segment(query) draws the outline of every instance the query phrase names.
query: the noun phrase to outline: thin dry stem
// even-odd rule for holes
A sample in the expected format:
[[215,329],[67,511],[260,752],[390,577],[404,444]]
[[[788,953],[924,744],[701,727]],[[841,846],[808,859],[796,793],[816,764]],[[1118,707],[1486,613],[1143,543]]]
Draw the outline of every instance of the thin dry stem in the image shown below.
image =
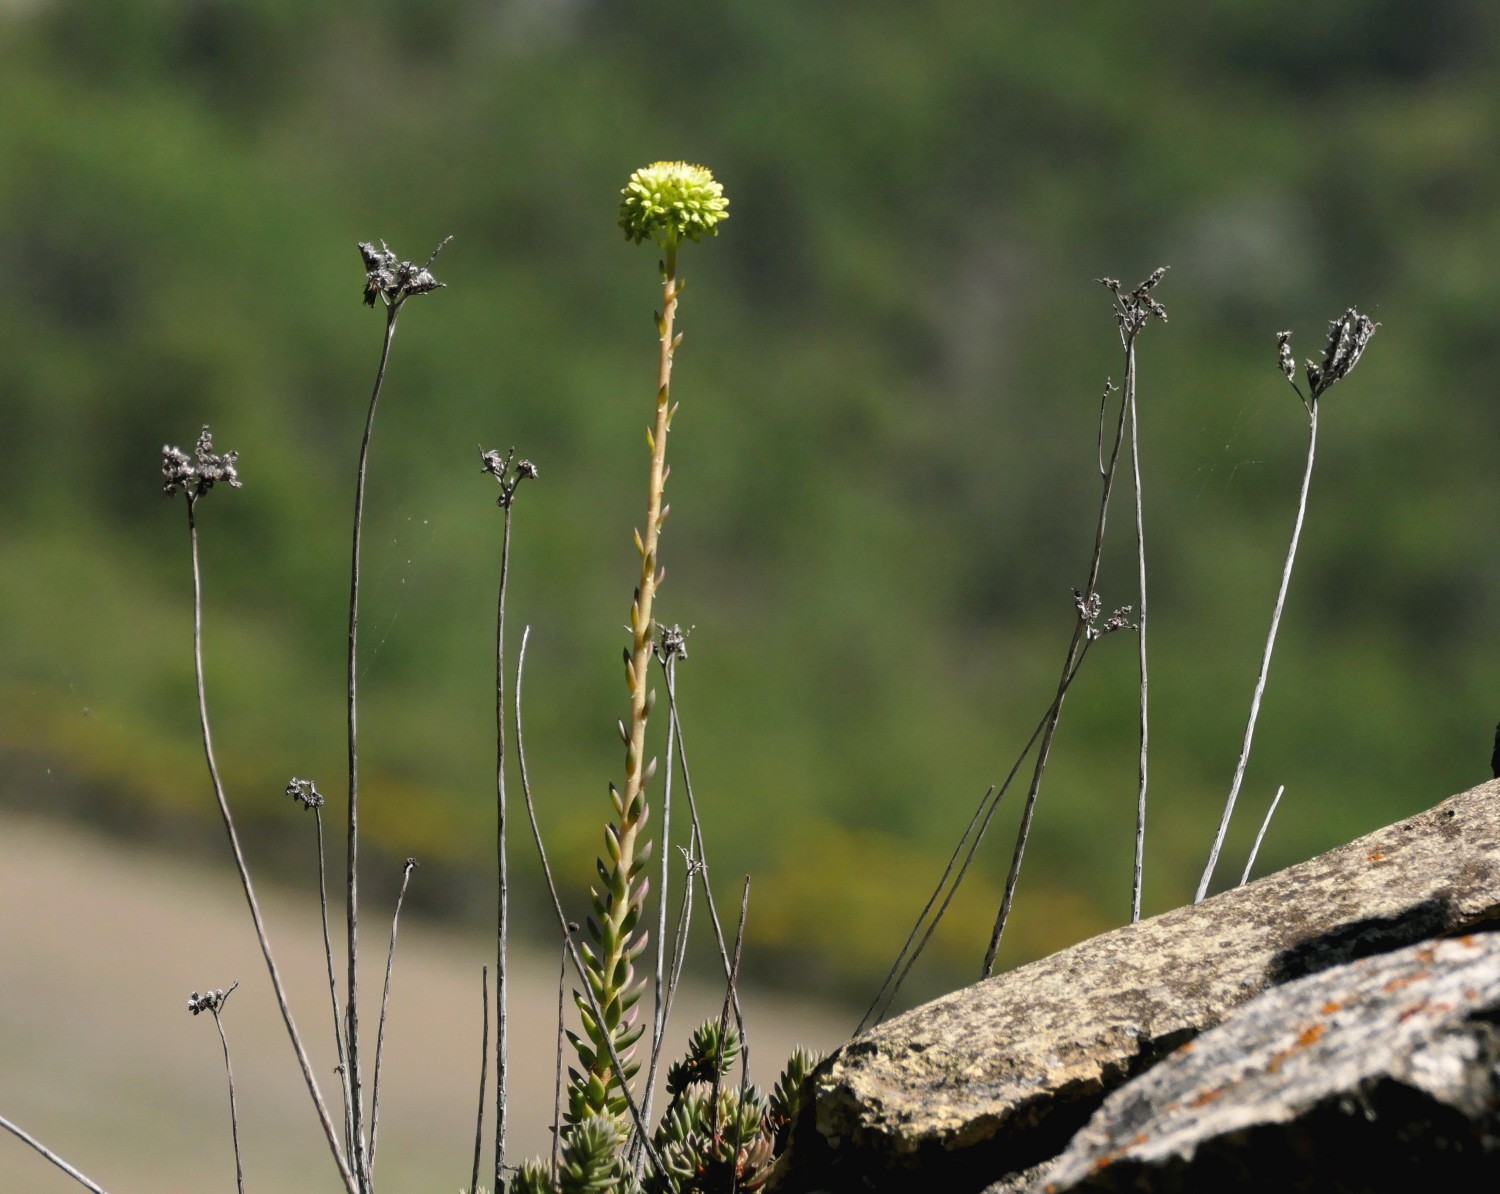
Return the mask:
[[0,1115],[0,1125],[32,1148],[48,1161],[94,1194],[109,1194],[106,1190],[69,1163],[30,1134],[8,1119]]
[[[522,690],[525,656],[529,635],[529,626],[523,632],[518,657],[514,709],[517,762],[524,801],[538,851],[544,878],[557,920],[564,934],[564,947],[581,984],[581,994],[590,1010],[600,1024],[604,1023],[603,1012],[590,984],[589,973],[571,936],[572,929],[565,915],[545,849],[535,810],[526,763],[522,719]],[[641,1114],[640,1108],[628,1085],[622,1085],[622,1093],[643,1146],[653,1166],[664,1176],[667,1172],[649,1137],[649,1129]],[[624,1074],[624,1066],[609,1034],[605,1034],[602,1039],[615,1073]]]
[[563,1054],[565,1039],[566,974],[568,958],[567,932],[560,953],[554,1095],[554,1115],[552,1125],[552,1143],[550,1163],[550,1172],[555,1180],[558,1173],[562,1110],[563,1070]]
[[[675,676],[669,673],[666,682],[669,704],[669,716],[676,723],[678,751],[684,790],[687,797],[697,855],[695,869],[699,875],[708,907],[721,962],[726,978],[731,971],[732,961],[709,881],[709,872],[704,845],[705,841],[690,775],[685,740],[675,689]],[[741,1015],[736,992],[736,1014]]]
[[1213,842],[1208,861],[1195,893],[1194,903],[1200,902],[1206,897],[1242,784],[1247,766],[1276,639],[1304,522],[1315,458],[1319,405],[1315,395],[1307,404],[1309,416],[1309,437],[1306,461],[1294,526],[1253,696],[1242,746],[1233,777],[1230,792]]
[[1239,885],[1243,885],[1248,882],[1257,856],[1273,816],[1285,790],[1285,785],[1280,785],[1272,801],[1251,849]]
[[740,1032],[740,1043],[743,1071],[748,1074],[748,1059],[744,1054],[746,1043],[743,1036],[743,1021],[738,1015],[737,981],[750,891],[750,879],[747,874],[744,879],[731,965],[726,980],[726,991],[721,1011],[713,1070],[712,1095],[710,1102],[710,1140],[718,1139],[721,1082],[723,1074],[723,1054],[731,1006],[736,1009],[737,1026]]
[[351,569],[347,666],[348,801],[346,875],[347,953],[348,970],[346,1018],[347,1060],[353,1146],[353,1166],[359,1182],[359,1194],[369,1194],[368,1167],[364,1157],[361,1063],[359,1037],[358,947],[358,757],[357,659],[362,527],[369,450],[375,417],[401,304],[389,305],[381,355],[372,391],[359,452],[352,530]]
[[1137,631],[1138,637],[1139,715],[1138,789],[1131,900],[1131,922],[1138,922],[1141,916],[1148,781],[1149,722],[1147,631],[1147,577],[1144,541],[1143,502],[1138,428],[1137,389],[1137,367],[1134,335],[1126,336],[1126,365],[1124,387],[1124,399],[1129,412],[1138,575]]
[[[1067,693],[1089,640],[1087,623],[1081,613],[1076,622],[1062,670],[1060,682],[1045,722],[1032,779],[1029,787],[1005,888],[982,966],[981,977],[988,977],[993,971],[996,957],[1011,910],[1042,780],[1050,757],[1050,751]],[[1083,594],[1087,597],[1095,595],[1101,565],[1108,510],[1121,449],[1128,406],[1123,397],[1110,453],[1102,478],[1102,490],[1089,575]]]
[[[992,800],[996,795],[996,788],[992,784],[984,793],[948,861],[938,883],[924,905],[875,996],[856,1027],[852,1035],[858,1037],[873,1017],[878,1024],[889,1006],[888,991],[891,999],[899,988],[898,969],[903,979],[906,971],[901,968],[935,904],[947,885],[964,845],[969,842],[988,805],[992,813],[999,799]],[[933,923],[933,927],[946,909],[947,903],[946,899]],[[974,851],[971,846],[970,857]],[[986,825],[989,817],[985,817]],[[881,1006],[884,999],[885,1007]]]
[[378,1119],[381,1067],[385,1029],[392,979],[394,958],[400,914],[412,872],[417,865],[415,858],[408,858],[404,866],[402,880],[393,916],[378,1025],[374,1067],[372,1079],[371,1120],[368,1171],[373,1181],[378,1133]]
[[[1052,714],[1050,706],[1038,723],[1001,784],[991,786],[982,797],[968,826],[958,842],[941,878],[917,919],[906,941],[853,1035],[858,1036],[872,1020],[877,1024],[883,1020],[904,982],[936,930],[966,876],[994,815],[1025,760],[1030,754]],[[923,931],[922,924],[952,873],[954,863],[967,840],[969,844],[967,853],[941,903]],[[1091,645],[1087,640],[1064,689],[1070,686]],[[912,943],[920,930],[923,934],[913,950]],[[972,832],[975,820],[979,821],[977,832]]]
[[469,1187],[471,1194],[477,1194],[483,1139],[483,1123],[486,1100],[487,1066],[489,1051],[489,1013],[490,1001],[488,985],[488,966],[483,966],[482,971],[482,1010],[481,1065],[472,1169]]
[[210,1008],[221,1043],[226,1070],[231,1118],[232,1141],[235,1161],[237,1188],[240,1194],[244,1194],[244,1186],[241,1154],[239,1145],[236,1094],[228,1045],[221,1019],[221,1011],[222,1003],[239,985],[235,982],[216,1006]]
[[207,706],[202,647],[202,588],[198,538],[193,501],[189,498],[188,507],[193,578],[194,644],[194,662],[201,735],[207,766],[233,856],[280,1011],[332,1154],[349,1194],[360,1194],[359,1187],[343,1151],[288,1005],[284,987],[273,955],[248,868],[220,777],[214,753]]
[[352,1151],[352,1122],[348,1073],[334,967],[327,896],[326,863],[323,828],[321,822],[321,807],[314,807],[317,842],[321,922],[333,1020],[333,1033],[338,1062],[337,1068],[340,1078],[343,1107],[346,1150]]
[[554,1182],[558,1171],[558,1150],[562,1144],[562,1044],[568,1038],[562,1024],[567,1006],[567,933],[564,933],[558,963],[558,1054],[552,1080],[552,1168],[550,1172]]
[[[643,1116],[651,1123],[655,1091],[655,1082],[662,1050],[670,1002],[670,992],[667,986],[667,931],[670,866],[670,842],[672,781],[676,752],[676,719],[669,715],[660,835],[660,877],[658,894],[658,929],[656,940],[654,971],[655,1001],[649,1065],[644,1089]],[[661,663],[665,671],[671,671],[675,666],[675,658],[668,658]]]
[[505,617],[512,516],[512,504],[502,501],[503,522],[500,573],[498,585],[496,631],[496,833],[497,872],[496,1011],[495,1063],[496,1067],[494,1162],[494,1189],[500,1192],[507,1149],[508,1042],[508,965],[507,960],[509,887],[507,833],[505,667]]

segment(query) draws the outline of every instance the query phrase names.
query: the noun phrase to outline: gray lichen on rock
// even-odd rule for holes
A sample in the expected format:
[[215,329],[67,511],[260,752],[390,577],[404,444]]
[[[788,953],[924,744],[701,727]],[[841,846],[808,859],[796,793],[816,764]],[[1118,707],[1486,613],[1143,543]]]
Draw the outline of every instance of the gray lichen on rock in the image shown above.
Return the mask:
[[1246,886],[1099,937],[917,1008],[842,1047],[816,1072],[814,1103],[796,1133],[777,1187],[784,1190],[909,1188],[915,1172],[944,1181],[944,1188],[976,1190],[1058,1155],[1108,1094],[1272,986],[1347,962],[1500,920],[1500,786],[1499,780],[1456,796],[1421,814]]

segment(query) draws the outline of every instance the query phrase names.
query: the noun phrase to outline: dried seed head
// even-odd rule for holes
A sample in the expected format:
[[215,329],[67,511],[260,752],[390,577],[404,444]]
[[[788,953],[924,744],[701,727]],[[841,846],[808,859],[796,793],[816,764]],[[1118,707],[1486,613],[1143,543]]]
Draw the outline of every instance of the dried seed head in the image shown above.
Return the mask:
[[1289,382],[1295,386],[1295,362],[1290,348],[1291,330],[1277,332],[1279,367]]
[[691,627],[685,630],[679,624],[668,627],[663,626],[658,623],[656,629],[654,651],[664,663],[676,659],[686,659],[688,654],[685,641],[692,631]]
[[511,447],[503,457],[497,450],[481,451],[481,470],[496,478],[502,490],[496,503],[503,508],[510,508],[515,492],[522,480],[533,479],[539,476],[539,470],[531,461],[524,459],[514,463],[514,471],[511,467],[515,457],[515,448]]
[[285,790],[287,796],[301,803],[305,810],[309,810],[323,807],[325,800],[324,796],[316,790],[314,781],[293,777],[289,782]]
[[217,1015],[222,1009],[228,998],[238,986],[237,981],[227,991],[223,989],[213,989],[201,994],[197,990],[193,991],[188,1001],[188,1009],[195,1016],[207,1011]]
[[1339,319],[1330,322],[1324,357],[1320,365],[1308,360],[1306,366],[1306,374],[1314,399],[1351,373],[1379,324],[1350,307]]
[[1102,600],[1097,592],[1092,592],[1086,596],[1075,588],[1074,593],[1075,608],[1084,625],[1086,637],[1091,642],[1118,630],[1131,628],[1130,615],[1133,607],[1127,605],[1115,609],[1101,626],[1098,621],[1102,612]]
[[162,475],[164,479],[163,490],[166,495],[174,496],[179,492],[185,493],[190,502],[194,502],[219,482],[238,488],[242,485],[237,472],[238,452],[214,453],[210,428],[206,424],[201,430],[192,459],[179,448],[169,445],[163,447]]
[[1155,269],[1152,273],[1134,292],[1134,297],[1142,298],[1163,279],[1169,267],[1162,266]]
[[1090,635],[1096,639],[1119,630],[1133,628],[1130,618],[1132,607],[1128,605],[1115,609],[1101,627],[1090,627]]
[[410,261],[401,260],[382,242],[378,249],[371,242],[360,242],[358,246],[366,269],[364,304],[373,307],[379,299],[389,307],[397,307],[411,296],[429,293],[444,286],[430,273],[430,266],[451,237],[440,243],[426,263],[419,266]]
[[1168,318],[1167,309],[1149,293],[1163,280],[1168,268],[1164,266],[1158,268],[1144,281],[1128,294],[1122,293],[1122,287],[1118,279],[1106,278],[1097,279],[1115,296],[1115,313],[1117,321],[1126,337],[1132,337],[1140,332],[1152,318],[1167,323]]

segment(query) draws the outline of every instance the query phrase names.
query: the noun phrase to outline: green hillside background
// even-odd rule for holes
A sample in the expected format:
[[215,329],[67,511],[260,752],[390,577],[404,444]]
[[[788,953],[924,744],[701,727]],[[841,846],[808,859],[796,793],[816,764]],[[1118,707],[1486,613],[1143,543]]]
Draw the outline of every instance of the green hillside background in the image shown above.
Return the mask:
[[[354,462],[383,319],[361,306],[360,239],[420,259],[451,233],[435,271],[449,288],[405,308],[375,434],[366,538],[362,732],[371,892],[391,892],[406,854],[424,861],[412,898],[454,916],[486,916],[493,820],[493,639],[500,519],[476,449],[514,445],[542,471],[517,500],[509,616],[532,627],[526,684],[527,754],[560,875],[579,912],[622,753],[613,726],[627,705],[618,663],[644,498],[658,284],[652,250],[627,244],[614,223],[629,171],[659,157],[704,162],[724,181],[733,215],[716,241],[686,248],[661,617],[695,627],[679,680],[689,749],[722,899],[753,874],[747,968],[812,991],[872,994],[986,785],[1001,778],[1052,695],[1091,548],[1099,389],[1122,361],[1102,274],[1134,284],[1161,264],[1170,319],[1140,339],[1140,397],[1151,608],[1153,746],[1146,913],[1189,899],[1229,784],[1294,511],[1306,418],[1276,368],[1275,332],[1291,327],[1298,358],[1320,354],[1325,324],[1353,304],[1382,324],[1358,371],[1326,398],[1310,512],[1251,768],[1220,882],[1232,880],[1276,786],[1288,789],[1262,853],[1262,870],[1303,859],[1486,778],[1497,690],[1497,318],[1500,233],[1500,8],[1471,2],[1072,3],[1030,13],[970,2],[592,4],[589,0],[243,0],[0,3],[0,734],[6,800],[144,834],[216,831],[193,718],[187,542],[181,508],[160,495],[159,450],[212,423],[218,448],[239,450],[245,487],[203,505],[210,695],[221,759],[262,866],[305,876],[306,828],[281,792],[289,775],[310,776],[341,806],[343,645]],[[1137,745],[1133,638],[1099,643],[1068,700],[1001,964],[1017,963],[1128,919]],[[1013,793],[911,992],[938,991],[976,976],[1020,813]],[[1106,606],[1135,601],[1128,490],[1118,492],[1101,590]]]

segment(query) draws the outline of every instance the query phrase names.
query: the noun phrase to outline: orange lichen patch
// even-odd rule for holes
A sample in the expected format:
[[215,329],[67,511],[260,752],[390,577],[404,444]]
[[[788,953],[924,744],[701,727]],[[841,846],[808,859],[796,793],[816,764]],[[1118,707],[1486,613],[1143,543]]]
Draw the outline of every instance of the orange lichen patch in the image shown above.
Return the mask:
[[1219,1086],[1202,1092],[1189,1101],[1189,1106],[1195,1108],[1204,1106],[1222,1097],[1230,1089],[1226,1086]]
[[1460,936],[1456,939],[1460,944],[1466,947],[1471,948],[1476,945],[1476,938],[1471,934],[1465,934]]
[[1297,1037],[1297,1048],[1304,1049],[1311,1047],[1326,1033],[1327,1026],[1323,1024],[1313,1024],[1306,1029]]
[[1384,984],[1382,990],[1386,992],[1394,992],[1421,980],[1427,976],[1426,971],[1395,977]]
[[1327,1032],[1327,1025],[1319,1023],[1308,1026],[1302,1031],[1291,1046],[1272,1055],[1266,1067],[1266,1072],[1272,1074],[1278,1073],[1284,1063],[1296,1053],[1311,1047]]
[[1387,855],[1383,850],[1377,849],[1370,852],[1367,859],[1372,863],[1379,863],[1387,860]]
[[1429,1005],[1428,1001],[1423,999],[1405,1009],[1401,1012],[1398,1018],[1398,1022],[1403,1023],[1428,1009]]
[[1341,1001],[1328,1001],[1320,1008],[1324,1015],[1332,1015],[1341,1010],[1344,1005]]
[[1429,965],[1435,960],[1436,954],[1436,950],[1435,946],[1428,946],[1416,951],[1414,956],[1425,965]]

